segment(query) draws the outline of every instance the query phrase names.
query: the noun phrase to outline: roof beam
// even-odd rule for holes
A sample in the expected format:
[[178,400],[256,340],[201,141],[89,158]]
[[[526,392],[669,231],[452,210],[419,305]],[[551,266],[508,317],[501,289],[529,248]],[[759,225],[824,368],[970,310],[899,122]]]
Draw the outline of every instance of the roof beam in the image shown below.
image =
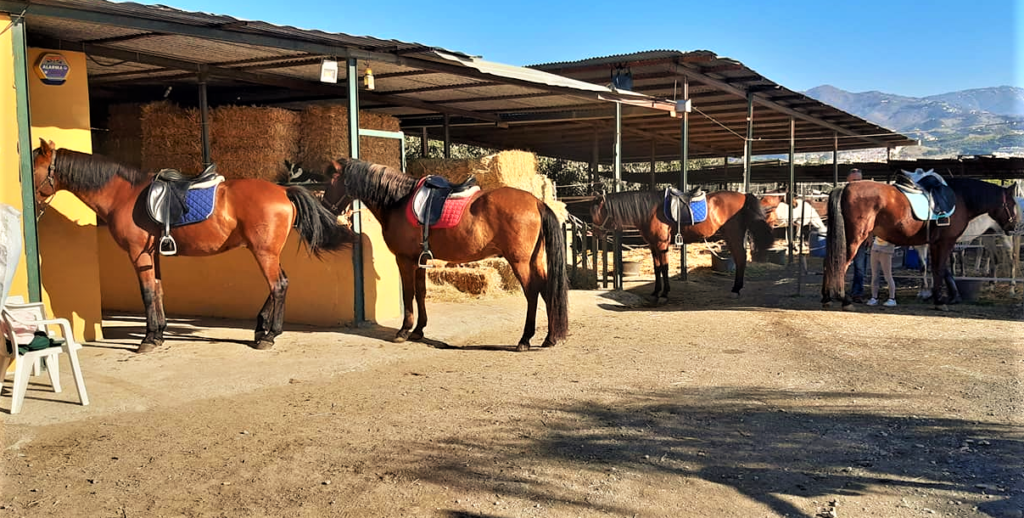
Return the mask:
[[[346,97],[345,89],[339,87],[297,79],[214,66],[181,60],[88,44],[71,44],[63,43],[60,47],[72,50],[80,50],[86,54],[123,60],[185,71],[206,72],[209,76],[316,93],[340,99]],[[460,116],[498,123],[502,120],[497,115],[441,106],[432,103],[404,97],[361,91],[360,97],[369,101],[394,103],[398,105]]]
[[[845,135],[857,137],[877,147],[888,147],[886,143],[870,137],[864,137],[846,128],[831,123],[818,118],[771,101],[762,93],[753,93],[755,103],[783,113],[799,119],[814,123]],[[674,69],[678,75],[693,78],[703,83],[711,85],[738,96],[746,98],[748,92],[725,81],[713,78],[697,71],[692,67],[682,63],[674,64]]]

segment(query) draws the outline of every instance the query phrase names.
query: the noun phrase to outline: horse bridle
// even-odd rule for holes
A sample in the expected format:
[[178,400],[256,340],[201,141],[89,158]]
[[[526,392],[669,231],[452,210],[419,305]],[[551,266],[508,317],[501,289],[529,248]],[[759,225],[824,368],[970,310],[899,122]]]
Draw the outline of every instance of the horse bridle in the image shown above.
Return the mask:
[[[41,209],[38,210],[37,221],[39,220],[45,211],[50,205],[57,191],[55,184],[55,155],[51,160],[48,166],[48,172],[46,178],[35,186],[36,193],[46,197],[41,204]],[[48,183],[51,189],[51,194],[44,194],[40,192],[40,189],[44,183]]]

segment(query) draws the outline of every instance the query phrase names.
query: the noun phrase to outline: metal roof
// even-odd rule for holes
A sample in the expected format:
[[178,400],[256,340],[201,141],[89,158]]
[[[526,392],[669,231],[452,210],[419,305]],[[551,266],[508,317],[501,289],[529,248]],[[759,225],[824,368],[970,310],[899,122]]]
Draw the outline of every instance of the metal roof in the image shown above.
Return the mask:
[[[339,72],[339,84],[319,83],[319,67],[323,58],[356,58],[360,75],[370,66],[375,76],[376,90],[360,89],[361,108],[397,116],[407,131],[427,126],[433,137],[440,138],[443,113],[450,116],[452,140],[498,148],[528,149],[543,155],[587,161],[591,157],[595,133],[603,162],[610,160],[614,101],[624,102],[624,160],[648,161],[653,147],[660,160],[679,157],[680,122],[667,114],[672,98],[679,98],[682,78],[688,76],[693,106],[717,122],[691,113],[691,157],[740,155],[746,115],[745,92],[756,91],[754,154],[787,152],[788,126],[789,115],[797,115],[797,152],[831,150],[833,132],[840,131],[840,149],[910,145],[916,142],[775,84],[734,60],[721,58],[708,51],[682,52],[665,50],[523,67],[490,62],[476,56],[422,44],[303,29],[167,7],[93,0],[0,0],[0,11],[26,16],[30,44],[38,47],[84,51],[89,57],[90,94],[95,104],[161,99],[172,85],[171,99],[186,105],[196,103],[195,85],[200,74],[207,79],[210,104],[254,104],[298,107],[310,102],[342,102],[346,95],[344,66]],[[624,65],[633,73],[633,92],[609,87],[611,70]]]

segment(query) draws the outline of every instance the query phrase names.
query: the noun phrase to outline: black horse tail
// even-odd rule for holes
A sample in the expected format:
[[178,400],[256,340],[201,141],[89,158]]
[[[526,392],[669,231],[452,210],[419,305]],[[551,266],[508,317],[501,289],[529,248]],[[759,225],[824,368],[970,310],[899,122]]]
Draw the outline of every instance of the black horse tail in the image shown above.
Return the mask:
[[550,339],[554,341],[564,339],[568,333],[568,279],[566,261],[566,248],[565,237],[562,226],[554,212],[543,201],[538,201],[538,206],[542,219],[542,237],[545,243],[545,254],[547,258],[547,281],[544,288],[544,295],[547,305],[547,316],[551,325]]
[[753,242],[752,257],[754,261],[764,261],[767,255],[767,250],[774,244],[775,240],[771,227],[768,223],[759,199],[751,193],[747,193],[743,209],[745,226],[751,234],[753,238]]
[[294,186],[286,188],[287,197],[294,204],[297,214],[295,225],[311,253],[320,259],[323,251],[333,252],[347,247],[356,242],[358,236],[348,227],[339,223],[337,217],[323,206],[309,191],[301,187]]
[[828,290],[838,295],[844,293],[845,279],[839,274],[847,261],[847,242],[845,232],[845,224],[842,206],[842,196],[845,191],[845,187],[834,188],[829,194],[829,205],[827,223],[826,250],[823,285],[823,302],[828,296]]

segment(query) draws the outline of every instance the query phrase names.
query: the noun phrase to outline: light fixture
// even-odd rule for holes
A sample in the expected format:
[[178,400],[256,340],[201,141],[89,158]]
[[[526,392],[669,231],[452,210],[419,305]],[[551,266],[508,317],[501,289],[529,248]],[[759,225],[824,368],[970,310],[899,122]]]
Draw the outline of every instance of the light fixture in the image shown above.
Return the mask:
[[320,81],[327,83],[337,83],[338,77],[338,62],[330,59],[324,59],[321,64],[320,73]]
[[375,84],[372,69],[368,67],[366,71],[363,79],[364,85],[368,90],[375,90]]

